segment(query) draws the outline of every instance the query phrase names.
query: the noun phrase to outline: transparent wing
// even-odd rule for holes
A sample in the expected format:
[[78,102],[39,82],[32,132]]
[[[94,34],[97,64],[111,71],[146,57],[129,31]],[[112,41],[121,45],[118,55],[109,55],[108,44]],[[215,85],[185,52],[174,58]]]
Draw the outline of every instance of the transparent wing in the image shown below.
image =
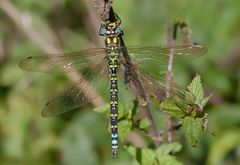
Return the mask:
[[[90,67],[98,64],[98,62],[105,57],[106,57],[106,53],[105,48],[93,48],[95,49],[90,49],[77,52],[69,53],[58,55],[51,55],[50,54],[51,58],[45,57],[29,57],[23,60],[19,64],[20,68],[26,70],[42,72],[52,72],[61,71],[68,72],[79,68]],[[174,61],[178,61],[178,60],[185,56],[196,57],[204,54],[208,51],[206,47],[197,43],[189,43],[191,44],[178,45],[180,46],[166,47],[164,48],[159,46],[151,47],[145,47],[135,46],[129,47],[120,47],[119,50],[122,54],[127,53],[133,61],[139,64],[149,64],[166,65],[169,57],[169,54],[172,53],[174,57]]]
[[177,86],[176,84],[172,82],[173,83],[166,84],[166,81],[163,76],[161,77],[162,76],[157,77],[157,76],[146,72],[146,71],[139,69],[138,70],[138,76],[141,82],[144,89],[144,90],[148,96],[152,96],[156,97],[159,102],[166,98],[166,94],[167,92],[171,95],[169,96],[176,95],[177,95],[182,98],[183,96],[183,94],[186,90],[182,88]]
[[169,93],[169,98],[173,103],[174,101],[175,105],[179,107],[179,111],[180,109],[184,114],[189,113],[186,111],[192,110],[197,107],[199,111],[199,115],[202,115],[202,110],[199,106],[194,103],[195,97],[191,92],[186,89],[177,86],[173,83],[167,84],[166,83],[165,79],[159,78],[157,80],[156,76],[151,75],[142,70],[143,71],[138,70],[140,71],[139,76],[140,81],[143,82],[142,85],[147,96],[153,96],[153,97],[156,101],[160,103],[161,102],[166,98],[166,93]]
[[103,48],[97,48],[93,49],[90,49],[77,52],[62,54],[58,54],[46,56],[29,57],[19,62],[19,67],[25,70],[41,72],[45,72],[52,73],[61,71],[65,72],[69,72],[80,68],[91,67],[97,65],[98,65],[99,61],[100,61],[106,57],[105,49]]
[[[188,107],[187,105],[191,105],[193,108],[193,105],[191,101],[186,98],[194,98],[194,97],[188,90],[178,87],[174,84],[173,83],[171,84],[166,85],[164,79],[158,78],[158,81],[155,76],[148,74],[143,71],[138,70],[138,79],[140,80],[143,91],[147,97],[148,101],[150,97],[153,97],[153,101],[154,100],[160,103],[161,102],[166,98],[166,93],[168,92],[170,95],[169,99],[175,103],[184,114],[186,114],[187,109],[184,109]],[[134,90],[141,94],[141,90],[138,86],[134,86]],[[131,85],[133,85],[132,82]]]
[[182,58],[187,57],[193,58],[196,57],[200,56],[206,53],[208,49],[204,46],[198,43],[188,43],[190,44],[177,45],[179,46],[165,47],[156,46],[148,47],[121,47],[119,51],[123,53],[121,54],[128,54],[132,61],[133,61],[140,65],[143,64],[152,64],[163,65],[167,65],[170,52],[174,57],[174,62],[181,61]]
[[[138,67],[139,66],[132,65],[131,68],[132,68],[129,74],[131,80],[129,85],[130,85],[132,89],[133,87],[134,93],[138,95],[138,97],[142,97],[142,96],[143,91],[147,98],[152,96],[158,100],[159,102],[164,101],[162,100],[166,98],[166,93],[167,91],[170,95],[170,97],[174,95],[179,97],[180,98],[185,98],[185,96],[184,96],[187,90],[177,86],[175,85],[177,84],[173,83],[166,84],[166,80],[165,80],[164,76],[158,76],[150,73]],[[125,72],[124,67],[122,65],[121,74]],[[134,84],[134,82],[136,82],[138,81],[142,84],[140,85],[137,83]]]
[[42,116],[46,117],[55,115],[73,110],[83,106],[91,101],[97,101],[95,100],[100,98],[96,95],[95,91],[103,90],[107,90],[108,81],[108,77],[104,74],[107,73],[108,65],[108,60],[109,59],[105,58],[101,60],[100,64],[90,71],[81,79],[78,82],[63,93],[46,104],[42,112]]
[[[165,92],[171,93],[175,95],[179,95],[179,97],[183,98],[183,94],[186,93],[186,90],[178,87],[174,84],[170,84],[166,85],[165,80],[146,71],[145,70],[144,64],[148,64],[145,66],[150,66],[154,65],[157,66],[168,65],[169,55],[171,53],[174,57],[174,61],[177,62],[184,57],[197,57],[202,55],[207,52],[207,47],[204,46],[197,43],[190,43],[186,44],[177,46],[161,48],[162,47],[121,47],[120,49],[122,53],[122,57],[120,59],[122,66],[124,75],[126,71],[125,67],[133,68],[132,74],[130,70],[130,78],[135,82],[137,82],[136,78],[140,81],[145,94],[148,96],[153,96],[157,97],[159,101],[163,100],[166,97]],[[131,85],[135,86],[135,92],[141,92],[140,86],[132,83]],[[131,58],[129,59],[123,56],[126,55]],[[137,76],[133,75],[137,73]]]

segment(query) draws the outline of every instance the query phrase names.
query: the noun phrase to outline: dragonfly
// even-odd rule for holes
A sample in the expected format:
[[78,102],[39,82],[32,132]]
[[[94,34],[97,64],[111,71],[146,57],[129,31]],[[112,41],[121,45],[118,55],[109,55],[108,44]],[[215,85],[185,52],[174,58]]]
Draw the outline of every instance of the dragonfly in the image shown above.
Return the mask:
[[158,67],[167,65],[168,58],[170,51],[174,56],[175,62],[185,56],[191,56],[189,57],[199,56],[207,52],[207,48],[201,44],[195,43],[189,43],[171,47],[149,46],[131,46],[127,47],[122,44],[120,38],[122,31],[119,20],[115,22],[107,22],[102,24],[100,30],[100,35],[105,37],[105,48],[94,48],[70,53],[53,55],[49,58],[46,56],[32,56],[22,60],[19,64],[20,68],[30,71],[53,73],[60,71],[65,72],[71,72],[77,69],[82,69],[87,68],[88,70],[81,79],[64,92],[55,98],[47,102],[41,114],[45,117],[57,115],[66,112],[77,109],[85,105],[90,102],[95,98],[88,95],[93,87],[96,91],[103,89],[109,90],[111,135],[112,151],[113,158],[118,155],[118,93],[119,79],[128,86],[133,86],[136,92],[142,100],[147,100],[148,96],[157,96],[158,99],[163,99],[164,95],[162,90],[166,87],[160,82],[149,72],[144,69],[150,65]]

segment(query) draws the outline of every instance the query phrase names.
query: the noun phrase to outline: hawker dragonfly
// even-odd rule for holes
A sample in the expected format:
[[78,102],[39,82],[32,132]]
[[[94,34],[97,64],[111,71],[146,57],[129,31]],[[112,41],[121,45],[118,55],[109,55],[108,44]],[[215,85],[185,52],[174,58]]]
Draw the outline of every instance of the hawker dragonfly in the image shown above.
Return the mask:
[[104,88],[109,84],[110,100],[110,119],[111,127],[112,149],[112,153],[115,158],[118,152],[118,82],[120,78],[126,85],[133,86],[141,99],[147,100],[148,96],[154,96],[162,100],[164,96],[163,92],[164,84],[153,78],[154,76],[144,69],[150,65],[158,67],[162,66],[166,66],[170,51],[173,55],[176,62],[184,56],[198,56],[206,53],[207,49],[206,47],[197,43],[190,43],[172,47],[148,46],[134,46],[126,47],[122,45],[119,36],[123,34],[119,22],[117,22],[108,22],[101,25],[100,34],[105,37],[105,48],[97,48],[64,54],[53,55],[49,58],[46,56],[34,56],[26,58],[19,63],[20,68],[25,70],[52,73],[59,71],[68,72],[78,69],[88,68],[88,72],[74,85],[63,93],[46,104],[42,112],[42,116],[46,117],[55,115],[74,110],[88,103],[95,98],[89,97],[88,92],[90,91],[90,87],[98,90]]

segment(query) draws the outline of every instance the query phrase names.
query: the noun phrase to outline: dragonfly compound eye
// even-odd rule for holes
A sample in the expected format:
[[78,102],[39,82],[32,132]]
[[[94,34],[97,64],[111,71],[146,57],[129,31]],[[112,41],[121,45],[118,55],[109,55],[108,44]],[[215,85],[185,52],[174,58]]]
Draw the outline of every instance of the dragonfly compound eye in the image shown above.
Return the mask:
[[118,26],[115,30],[116,35],[117,34],[120,34],[121,32],[120,26],[119,28]]

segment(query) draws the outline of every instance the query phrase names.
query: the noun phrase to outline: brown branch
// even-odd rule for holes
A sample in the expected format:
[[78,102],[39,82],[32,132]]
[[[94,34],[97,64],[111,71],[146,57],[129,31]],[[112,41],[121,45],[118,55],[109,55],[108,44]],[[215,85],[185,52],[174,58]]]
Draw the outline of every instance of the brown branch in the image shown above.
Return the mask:
[[5,60],[3,59],[5,58],[4,55],[5,54],[4,51],[4,46],[3,41],[4,40],[0,39],[0,63]]
[[[174,51],[175,50],[171,49],[169,56],[167,68],[166,79],[166,97],[168,98],[170,97],[170,93],[171,89],[170,87],[172,83],[173,79],[172,76],[173,78],[172,66],[173,68]],[[169,23],[167,26],[167,46],[169,47],[174,46],[176,42],[175,40],[177,29],[177,23],[175,24],[174,25]],[[166,120],[167,128],[167,136],[168,142],[172,142],[173,140],[173,130],[169,128],[172,128],[172,117],[168,115]]]
[[184,44],[189,44],[191,41],[190,37],[191,39],[191,33],[186,23],[185,22],[181,22],[179,26],[180,26],[180,30],[182,42]]
[[[169,47],[174,46],[176,45],[177,31],[179,27],[181,31],[181,33],[182,43],[185,44],[190,43],[190,32],[186,23],[184,22],[177,22],[173,24],[168,23],[170,24],[167,25],[167,46]],[[174,53],[174,49],[171,49],[170,52],[168,62],[166,78],[166,97],[169,98],[170,96],[171,89],[171,85],[173,81],[173,65]],[[172,120],[173,120],[171,116],[167,116],[167,122],[166,120],[167,126],[167,136],[168,142],[172,142],[173,140],[173,133],[174,129],[170,129],[173,127]]]
[[[53,52],[57,53],[61,53],[60,49],[54,44],[48,41],[44,38],[42,36],[40,32],[34,29],[34,28],[29,19],[31,20],[31,16],[27,14],[23,14],[15,8],[15,7],[10,1],[6,0],[0,0],[0,7],[13,21],[20,30],[36,45],[40,48],[47,54],[50,59],[51,55],[47,53],[51,53]],[[104,103],[103,99],[100,96],[94,89],[90,84],[87,84],[85,88],[81,88],[82,92],[86,93],[89,99],[93,105],[98,107],[103,105]],[[73,72],[66,73],[66,75],[71,81],[75,82],[78,80],[83,78],[83,76],[79,73],[77,71],[73,71]],[[92,99],[92,98],[96,98],[97,99]]]
[[97,10],[97,11],[100,16],[102,21],[105,21],[109,13],[111,8],[112,8],[112,4],[113,0],[93,0],[94,4],[94,6]]
[[149,105],[146,101],[144,105],[143,103],[141,106],[144,111],[147,118],[150,123],[151,129],[151,134],[154,141],[156,147],[160,146],[162,142],[162,136],[161,136],[159,132],[158,134],[157,128],[152,115],[149,108]]

